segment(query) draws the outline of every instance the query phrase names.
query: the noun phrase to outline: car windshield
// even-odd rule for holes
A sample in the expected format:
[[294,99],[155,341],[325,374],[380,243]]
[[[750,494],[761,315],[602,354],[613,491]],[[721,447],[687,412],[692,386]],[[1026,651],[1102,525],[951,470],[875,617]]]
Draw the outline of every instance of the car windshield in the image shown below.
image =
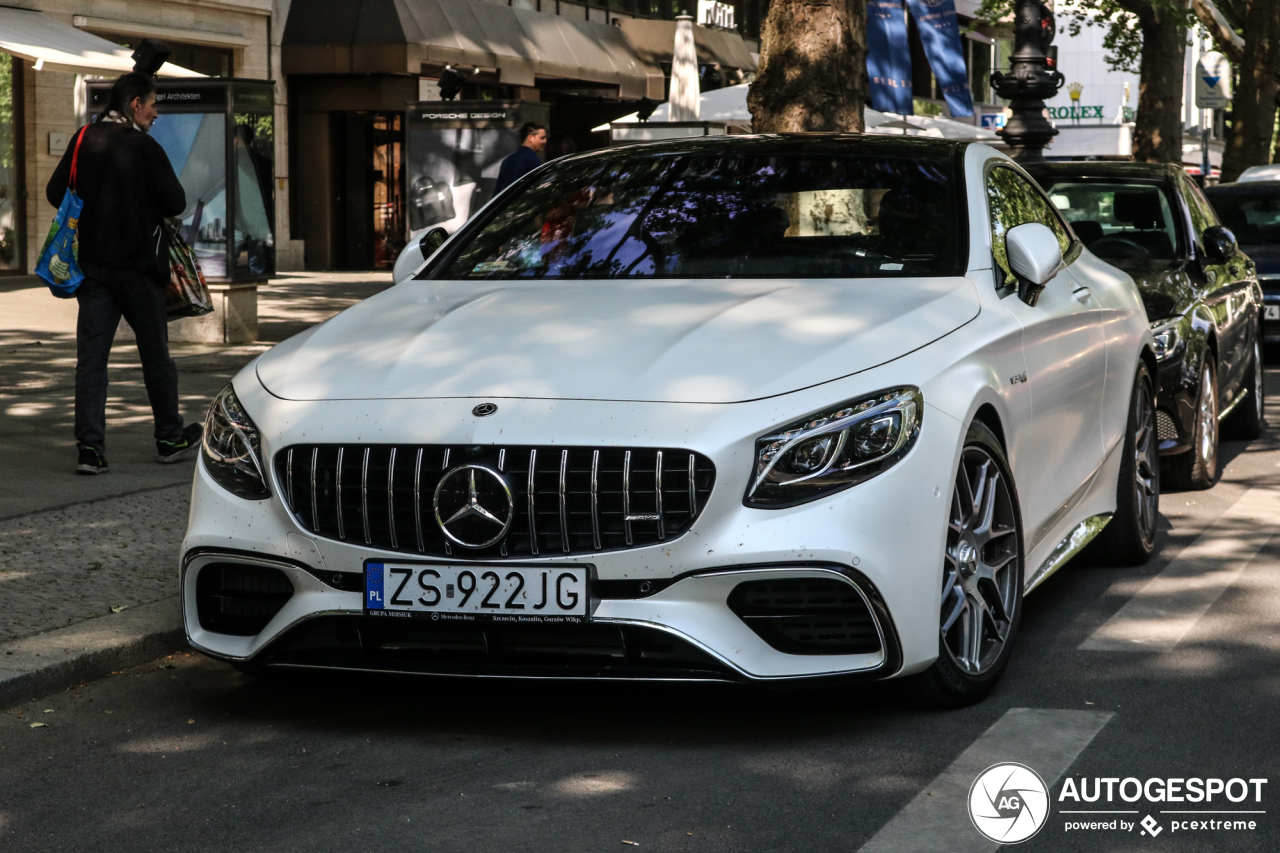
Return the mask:
[[1267,244],[1280,245],[1280,191],[1274,194],[1212,193],[1208,196],[1220,219],[1235,235],[1240,245],[1262,245]]
[[1178,248],[1178,239],[1171,201],[1163,187],[1151,184],[1059,180],[1055,182],[1042,181],[1053,203],[1069,222],[1074,232],[1094,254],[1107,259],[1173,259]]
[[957,184],[949,160],[913,157],[708,153],[637,153],[633,151],[554,163],[497,203],[497,208],[426,276],[438,279],[527,279],[880,277],[960,274]]

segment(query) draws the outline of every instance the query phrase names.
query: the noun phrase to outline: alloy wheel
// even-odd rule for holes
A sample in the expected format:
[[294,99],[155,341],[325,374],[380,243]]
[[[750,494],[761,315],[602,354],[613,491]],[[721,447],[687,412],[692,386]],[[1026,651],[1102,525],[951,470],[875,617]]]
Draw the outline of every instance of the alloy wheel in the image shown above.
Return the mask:
[[[1134,477],[1135,502],[1138,509],[1138,518],[1143,539],[1148,542],[1154,541],[1157,521],[1159,486],[1158,473],[1159,466],[1153,394],[1149,383],[1142,382],[1134,399],[1134,452],[1135,456]],[[1216,429],[1216,412],[1214,416],[1214,426]],[[1208,375],[1206,371],[1206,384],[1208,384]]]
[[943,648],[962,671],[970,675],[982,675],[996,664],[1010,635],[1020,597],[1019,547],[1018,522],[1010,487],[995,460],[982,447],[968,446],[964,450],[953,492],[945,558],[940,626]]

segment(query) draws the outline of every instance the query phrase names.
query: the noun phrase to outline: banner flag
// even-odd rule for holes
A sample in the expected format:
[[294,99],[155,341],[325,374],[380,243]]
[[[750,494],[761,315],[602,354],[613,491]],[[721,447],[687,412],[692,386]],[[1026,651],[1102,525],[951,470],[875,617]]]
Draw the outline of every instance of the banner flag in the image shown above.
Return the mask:
[[868,48],[867,63],[872,107],[878,111],[908,115],[913,114],[912,99],[912,69],[905,9],[901,0],[867,0],[867,36]]
[[942,91],[952,117],[973,115],[973,106],[954,0],[906,0],[907,6],[916,23],[926,56]]

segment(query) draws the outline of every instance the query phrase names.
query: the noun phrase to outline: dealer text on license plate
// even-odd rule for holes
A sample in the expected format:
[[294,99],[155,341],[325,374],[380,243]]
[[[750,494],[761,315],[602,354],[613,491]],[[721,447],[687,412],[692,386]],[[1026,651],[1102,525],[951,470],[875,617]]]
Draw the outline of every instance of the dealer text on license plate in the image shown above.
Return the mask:
[[367,562],[365,573],[365,611],[371,615],[424,616],[435,620],[525,622],[585,622],[588,611],[587,568],[577,567],[460,566],[435,564]]

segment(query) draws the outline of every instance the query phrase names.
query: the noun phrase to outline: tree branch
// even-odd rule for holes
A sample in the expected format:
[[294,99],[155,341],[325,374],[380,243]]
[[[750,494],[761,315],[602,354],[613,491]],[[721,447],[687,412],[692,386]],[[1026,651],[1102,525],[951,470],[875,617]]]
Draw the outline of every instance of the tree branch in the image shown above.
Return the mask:
[[1237,64],[1242,63],[1244,56],[1245,40],[1232,29],[1223,15],[1212,0],[1192,0],[1192,8],[1197,18],[1209,33],[1217,45],[1230,61]]

